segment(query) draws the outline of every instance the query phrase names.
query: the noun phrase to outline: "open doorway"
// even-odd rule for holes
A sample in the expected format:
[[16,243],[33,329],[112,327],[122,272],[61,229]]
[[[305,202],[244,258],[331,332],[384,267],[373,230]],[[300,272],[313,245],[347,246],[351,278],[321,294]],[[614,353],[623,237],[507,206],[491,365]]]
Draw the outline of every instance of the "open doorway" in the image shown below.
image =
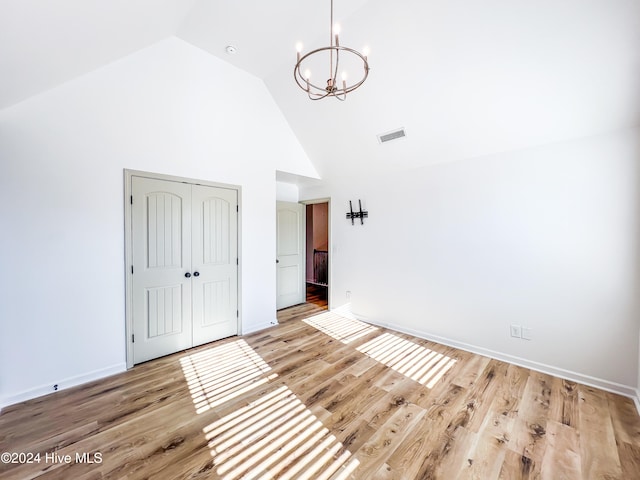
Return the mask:
[[306,250],[305,254],[306,264],[306,302],[316,305],[323,309],[328,309],[329,269],[329,202],[324,202],[306,204]]
[[330,269],[329,246],[329,221],[330,213],[328,200],[305,203],[277,201],[276,229],[277,299],[277,319],[279,323],[305,318],[321,313],[329,308]]

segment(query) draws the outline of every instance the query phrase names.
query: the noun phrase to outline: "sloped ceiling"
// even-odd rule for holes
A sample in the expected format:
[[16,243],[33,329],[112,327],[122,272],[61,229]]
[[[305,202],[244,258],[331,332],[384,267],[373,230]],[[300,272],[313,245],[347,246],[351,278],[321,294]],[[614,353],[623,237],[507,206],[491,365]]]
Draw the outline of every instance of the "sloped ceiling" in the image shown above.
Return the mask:
[[195,0],[0,0],[0,109],[19,102],[159,41],[175,33],[193,7]]
[[[328,44],[329,0],[263,2],[259,0],[238,2],[217,0],[2,0],[0,7],[0,108],[5,108],[173,34],[263,79],[322,177],[357,175],[365,170],[382,171],[473,157],[601,133],[640,124],[640,0],[487,0],[480,2],[465,0],[406,0],[394,2],[378,0],[335,0],[335,17],[342,25],[341,44],[358,49],[369,46],[371,71],[368,81],[344,102],[327,99],[317,102],[309,101],[293,80],[296,42],[304,42],[305,51]],[[380,146],[375,135],[405,126],[408,137]],[[232,56],[225,53],[226,45],[234,45],[238,52]]]

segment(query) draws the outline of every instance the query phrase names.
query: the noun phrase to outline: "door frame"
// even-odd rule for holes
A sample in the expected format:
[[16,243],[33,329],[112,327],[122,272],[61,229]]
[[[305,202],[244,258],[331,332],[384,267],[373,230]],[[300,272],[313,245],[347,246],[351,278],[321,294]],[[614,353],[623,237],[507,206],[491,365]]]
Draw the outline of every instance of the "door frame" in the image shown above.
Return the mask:
[[[331,310],[332,299],[333,271],[332,265],[333,259],[332,223],[331,221],[332,215],[331,197],[324,197],[323,198],[302,200],[298,202],[305,205],[305,206],[314,204],[327,203],[327,223],[328,245],[328,275],[327,298],[327,309]],[[306,290],[306,275],[305,277],[303,286]],[[306,256],[306,244],[305,246],[305,258]],[[306,264],[306,257],[305,259],[305,266]]]
[[124,213],[124,264],[125,282],[125,334],[126,368],[131,369],[134,365],[132,334],[133,334],[133,286],[132,275],[133,253],[132,196],[132,177],[135,176],[168,181],[236,190],[238,203],[237,222],[237,242],[238,262],[237,283],[238,333],[242,333],[242,293],[241,288],[242,284],[241,277],[242,254],[241,227],[242,203],[241,186],[207,181],[170,175],[128,169],[124,169],[123,175],[124,179],[124,195],[123,199]]

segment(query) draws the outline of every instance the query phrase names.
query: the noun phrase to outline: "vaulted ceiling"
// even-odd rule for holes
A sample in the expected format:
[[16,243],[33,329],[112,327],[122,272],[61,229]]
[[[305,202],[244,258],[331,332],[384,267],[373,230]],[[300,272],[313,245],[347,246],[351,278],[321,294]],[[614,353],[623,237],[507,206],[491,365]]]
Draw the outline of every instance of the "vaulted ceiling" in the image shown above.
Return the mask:
[[[366,169],[380,172],[484,155],[602,133],[640,124],[640,0],[483,0],[398,0],[335,0],[335,18],[342,25],[341,43],[359,50],[368,45],[371,71],[368,81],[343,103],[330,98],[312,103],[293,81],[296,42],[303,42],[306,51],[328,44],[329,0],[232,1],[228,0],[2,0],[0,4],[0,108],[5,108],[161,40],[174,35],[262,79],[322,177],[356,175]],[[408,137],[380,146],[375,135],[405,127]],[[232,56],[225,52],[226,45],[234,45],[238,52]]]

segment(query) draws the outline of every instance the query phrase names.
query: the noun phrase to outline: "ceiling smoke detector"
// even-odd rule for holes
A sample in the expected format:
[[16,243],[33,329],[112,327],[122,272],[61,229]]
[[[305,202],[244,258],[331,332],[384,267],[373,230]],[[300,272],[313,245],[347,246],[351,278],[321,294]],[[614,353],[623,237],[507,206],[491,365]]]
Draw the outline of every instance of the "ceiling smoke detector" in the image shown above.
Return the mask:
[[230,55],[233,55],[237,53],[237,49],[236,47],[232,45],[228,45],[225,49],[226,53]]
[[401,138],[406,137],[406,132],[404,127],[390,132],[385,133],[377,135],[378,141],[380,144],[384,143]]

